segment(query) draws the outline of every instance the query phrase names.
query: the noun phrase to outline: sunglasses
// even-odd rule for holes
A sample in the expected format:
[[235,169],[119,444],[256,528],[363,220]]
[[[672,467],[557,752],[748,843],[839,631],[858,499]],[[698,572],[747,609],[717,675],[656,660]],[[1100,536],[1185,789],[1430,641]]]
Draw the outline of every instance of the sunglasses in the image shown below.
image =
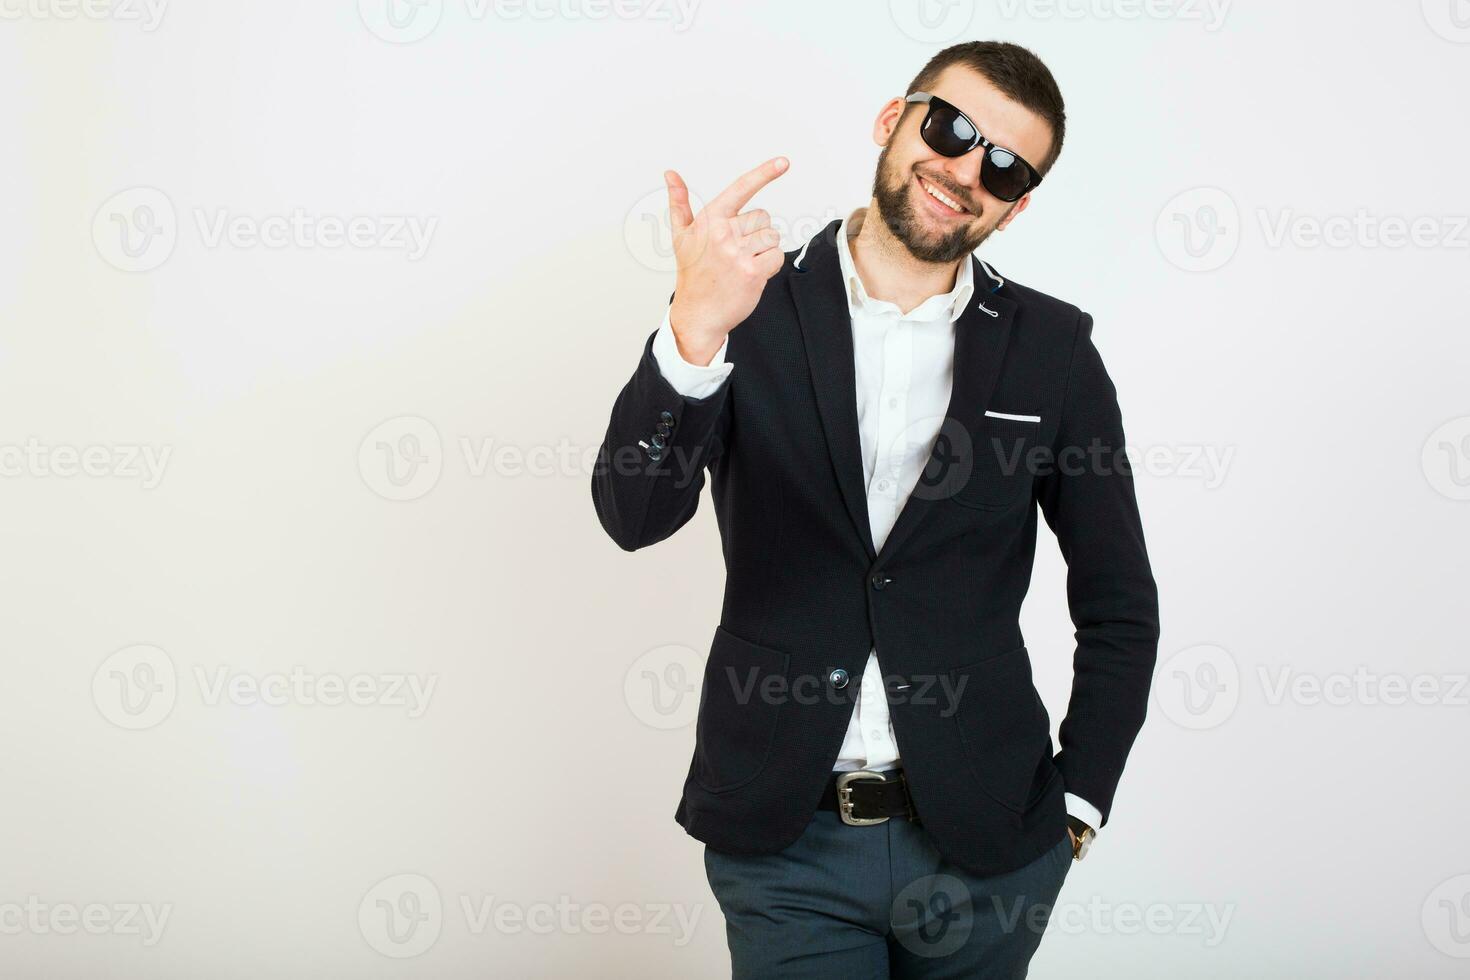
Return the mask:
[[1011,150],[995,145],[982,136],[973,122],[955,106],[929,93],[916,91],[905,98],[905,103],[923,103],[929,106],[920,130],[923,140],[934,152],[947,157],[960,157],[979,146],[986,148],[980,171],[980,182],[988,192],[1004,202],[1013,202],[1040,184],[1042,177],[1031,165]]

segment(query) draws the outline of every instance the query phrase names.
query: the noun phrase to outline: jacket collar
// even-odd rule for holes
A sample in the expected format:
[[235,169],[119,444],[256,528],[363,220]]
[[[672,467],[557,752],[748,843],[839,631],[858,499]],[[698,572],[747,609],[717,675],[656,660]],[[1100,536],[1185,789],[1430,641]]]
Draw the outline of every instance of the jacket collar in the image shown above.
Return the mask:
[[[875,550],[868,519],[856,405],[854,352],[847,295],[838,254],[837,235],[845,222],[833,221],[801,248],[788,279],[804,341],[811,378],[836,482],[856,531],[870,559],[885,559],[898,550],[944,493],[941,486],[928,485],[922,476],[886,539],[881,556]],[[998,379],[1018,306],[1004,280],[986,264],[971,256],[974,290],[956,322],[953,385],[950,403],[925,473],[951,473],[955,464],[955,454],[972,453],[983,416]]]

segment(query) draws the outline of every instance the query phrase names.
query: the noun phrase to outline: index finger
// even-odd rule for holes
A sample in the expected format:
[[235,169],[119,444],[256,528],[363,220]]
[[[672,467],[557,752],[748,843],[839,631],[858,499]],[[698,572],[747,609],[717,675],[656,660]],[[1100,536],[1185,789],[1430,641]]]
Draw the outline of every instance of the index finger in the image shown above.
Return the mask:
[[718,213],[733,217],[762,188],[788,169],[789,161],[784,157],[776,157],[762,164],[738,178],[715,198],[710,203],[709,207]]

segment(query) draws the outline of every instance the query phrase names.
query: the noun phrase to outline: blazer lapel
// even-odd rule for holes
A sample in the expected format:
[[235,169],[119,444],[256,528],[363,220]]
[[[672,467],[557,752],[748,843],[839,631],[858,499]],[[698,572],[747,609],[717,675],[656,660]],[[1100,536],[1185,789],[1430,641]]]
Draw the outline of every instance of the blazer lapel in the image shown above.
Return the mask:
[[991,289],[999,283],[977,259],[971,258],[976,289],[956,324],[953,381],[950,402],[926,466],[885,541],[879,560],[889,559],[920,524],[935,502],[953,493],[952,479],[968,478],[969,466],[958,465],[966,455],[972,463],[978,447],[972,444],[998,380],[1017,305],[1015,301]]
[[846,287],[842,280],[835,238],[841,223],[835,220],[807,244],[788,279],[798,316],[819,413],[838,487],[854,526],[871,560],[876,554],[871,533],[863,477],[860,438],[857,415],[853,340]]

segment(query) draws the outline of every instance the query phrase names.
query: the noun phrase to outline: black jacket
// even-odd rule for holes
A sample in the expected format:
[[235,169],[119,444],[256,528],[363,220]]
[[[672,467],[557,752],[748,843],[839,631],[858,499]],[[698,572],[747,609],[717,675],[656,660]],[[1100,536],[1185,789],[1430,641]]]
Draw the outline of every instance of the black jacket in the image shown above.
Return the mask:
[[[667,539],[693,515],[708,471],[727,572],[722,614],[705,670],[693,760],[675,817],[688,833],[721,852],[776,853],[797,839],[812,818],[848,727],[869,649],[876,649],[888,693],[892,724],[919,817],[943,856],[981,875],[1009,870],[1040,856],[1065,833],[1064,788],[1108,814],[1124,763],[1144,717],[1158,639],[1157,599],[1127,462],[1116,392],[1090,337],[1092,318],[1071,305],[1001,278],[973,257],[976,293],[956,324],[953,395],[928,466],[878,554],[871,543],[860,456],[851,327],[835,242],[835,221],[771,278],[754,313],[729,335],[730,378],[708,399],[684,399],[662,378],[648,341],[634,374],[617,398],[592,482],[593,500],[605,531],[627,551]],[[1032,570],[1039,505],[1068,562],[1068,601],[1076,629],[1073,690],[1055,754],[1017,620]]]

